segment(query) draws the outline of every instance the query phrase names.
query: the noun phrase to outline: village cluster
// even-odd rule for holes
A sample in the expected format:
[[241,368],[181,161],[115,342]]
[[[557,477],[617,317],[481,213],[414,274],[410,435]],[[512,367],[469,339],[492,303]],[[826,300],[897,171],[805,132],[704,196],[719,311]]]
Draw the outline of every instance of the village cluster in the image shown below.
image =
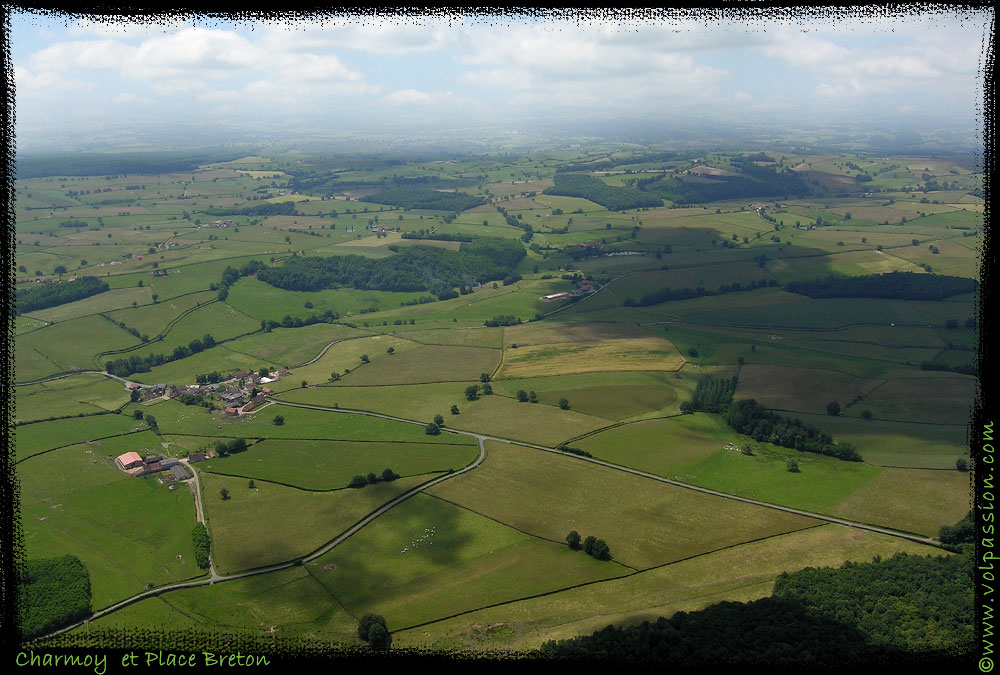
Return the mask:
[[267,385],[290,373],[287,369],[282,369],[263,375],[259,372],[244,370],[234,372],[229,378],[215,383],[188,385],[158,384],[146,385],[130,382],[125,385],[125,389],[131,392],[139,392],[135,401],[143,403],[158,399],[166,400],[186,396],[216,396],[227,415],[236,416],[250,412],[258,408],[266,402],[266,396],[273,392]]

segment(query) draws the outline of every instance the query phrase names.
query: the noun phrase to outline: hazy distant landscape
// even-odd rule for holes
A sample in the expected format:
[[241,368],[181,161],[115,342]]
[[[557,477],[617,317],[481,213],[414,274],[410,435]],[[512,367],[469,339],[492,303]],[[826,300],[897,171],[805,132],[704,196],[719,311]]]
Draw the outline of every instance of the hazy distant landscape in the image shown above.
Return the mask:
[[[451,29],[437,22],[275,28],[77,24],[67,27],[22,14],[12,35],[18,101],[12,462],[20,489],[22,639],[38,647],[97,644],[139,633],[225,635],[267,647],[317,639],[333,656],[361,648],[534,657],[702,664],[724,652],[740,663],[850,663],[967,651],[973,639],[969,422],[979,374],[978,293],[985,230],[980,75],[958,56],[978,55],[984,14],[969,13],[932,28],[900,17],[866,29],[849,17],[770,25],[764,36],[726,22],[703,29],[683,18],[640,25],[511,22],[491,38],[472,17]],[[38,87],[59,80],[88,83],[94,105],[115,99],[105,119]],[[272,101],[313,83],[317,94],[283,121]]]

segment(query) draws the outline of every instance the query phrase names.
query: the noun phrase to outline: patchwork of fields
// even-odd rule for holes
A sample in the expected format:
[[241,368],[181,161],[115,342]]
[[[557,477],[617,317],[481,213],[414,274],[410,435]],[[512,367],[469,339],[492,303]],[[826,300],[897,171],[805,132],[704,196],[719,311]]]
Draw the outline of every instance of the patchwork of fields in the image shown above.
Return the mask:
[[[778,575],[811,566],[942,552],[930,541],[970,509],[967,427],[976,392],[977,300],[973,292],[936,299],[891,296],[815,298],[789,291],[791,282],[906,271],[976,278],[983,223],[975,171],[948,165],[949,190],[901,191],[918,179],[904,167],[876,177],[879,198],[839,193],[856,183],[837,157],[797,155],[790,165],[814,181],[807,196],[751,208],[743,198],[613,210],[589,199],[543,194],[581,153],[560,148],[538,167],[526,158],[467,158],[453,163],[417,161],[338,170],[309,190],[283,195],[310,166],[281,155],[214,163],[183,173],[18,180],[18,293],[83,274],[107,281],[108,291],[20,314],[15,321],[13,454],[20,488],[20,520],[29,559],[76,555],[89,572],[94,611],[153,589],[162,591],[74,630],[157,628],[317,639],[356,647],[359,616],[383,614],[395,646],[448,650],[535,649],[544,642],[770,594]],[[338,255],[360,269],[428,246],[456,257],[487,236],[524,248],[522,256],[492,277],[468,267],[453,289],[438,270],[406,268],[361,281],[299,276],[270,284],[265,273]],[[489,203],[459,212],[378,204],[373,189],[337,185],[444,179]],[[751,399],[785,419],[750,437],[727,423],[727,401],[696,406],[708,378],[735,380],[734,400]],[[844,461],[783,442],[776,428],[794,421],[856,448],[864,461]],[[598,175],[611,187],[691,169],[694,156]],[[135,452],[143,468],[178,458],[198,479],[167,479],[167,470],[129,476],[114,461]],[[568,545],[570,531],[603,540],[611,554],[603,560]],[[210,537],[210,569],[198,566],[192,527],[203,522]],[[719,154],[690,185],[709,185],[735,168]],[[92,190],[110,185],[133,204],[94,209]],[[830,523],[817,515],[894,530],[898,537]],[[717,496],[656,480],[641,473],[723,493]]]

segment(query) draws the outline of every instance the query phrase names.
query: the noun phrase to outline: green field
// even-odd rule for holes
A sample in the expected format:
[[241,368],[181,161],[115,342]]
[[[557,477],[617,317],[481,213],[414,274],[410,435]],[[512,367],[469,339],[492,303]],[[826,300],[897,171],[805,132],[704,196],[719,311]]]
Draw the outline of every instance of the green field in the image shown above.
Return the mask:
[[385,467],[404,477],[458,469],[472,462],[479,453],[471,439],[463,437],[452,437],[454,445],[439,443],[432,444],[322,441],[268,440],[257,443],[247,452],[210,460],[199,465],[199,469],[211,473],[258,479],[316,491],[333,490],[345,487],[355,475],[381,474]]
[[392,631],[459,612],[627,573],[627,569],[613,562],[600,562],[563,544],[531,536],[469,511],[421,494],[393,509],[333,551],[314,562],[313,573],[355,616],[372,611],[385,616]]
[[[813,525],[813,520],[698,493],[585,462],[567,455],[559,455],[508,444],[489,442],[487,460],[479,469],[429,489],[429,493],[467,507],[520,530],[559,542],[572,530],[606,540],[615,559],[632,567],[649,568],[728,545]],[[515,492],[525,496],[513,502],[506,496]]]

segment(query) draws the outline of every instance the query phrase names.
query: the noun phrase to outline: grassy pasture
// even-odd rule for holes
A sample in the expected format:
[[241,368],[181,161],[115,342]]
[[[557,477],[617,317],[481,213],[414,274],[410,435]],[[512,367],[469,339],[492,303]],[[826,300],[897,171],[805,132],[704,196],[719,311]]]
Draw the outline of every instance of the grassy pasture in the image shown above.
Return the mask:
[[[390,388],[371,386],[322,386],[287,390],[280,395],[280,400],[324,406],[377,412],[414,420],[430,422],[436,414],[447,415],[451,406],[457,404],[463,413],[468,403],[463,391],[465,387],[478,382],[478,377],[475,381],[406,385],[397,385]],[[445,424],[451,425],[450,414]]]
[[[328,382],[333,371],[343,374],[347,370],[353,371],[368,368],[383,360],[399,360],[409,351],[419,349],[424,346],[395,336],[373,336],[361,335],[357,337],[348,337],[330,347],[315,363],[294,368],[291,373],[270,386],[274,391],[281,392],[300,386],[302,380],[314,385]],[[369,355],[370,364],[363,364],[360,357],[365,354]],[[386,353],[390,345],[396,352],[391,355]],[[318,355],[318,349],[313,356]]]
[[142,304],[151,303],[152,288],[145,287],[139,288],[130,288],[114,289],[86,298],[69,303],[32,312],[32,317],[48,322],[63,321],[129,306],[134,302]]
[[77,418],[24,425],[14,428],[9,438],[16,449],[16,461],[18,462],[47,450],[71,444],[129,432],[141,423],[128,416],[120,415],[96,415],[82,419]]
[[505,350],[503,364],[499,374],[500,378],[517,378],[604,371],[676,371],[685,362],[673,344],[665,340],[651,337],[638,338],[628,338],[598,342],[568,342],[528,346]]
[[16,399],[16,421],[29,421],[61,416],[91,413],[109,410],[115,410],[129,401],[129,395],[120,382],[104,378],[98,375],[79,375],[49,381],[36,385],[30,385],[17,388]]
[[758,267],[756,263],[736,262],[731,264],[719,264],[696,267],[641,272],[622,278],[614,283],[613,288],[618,296],[638,299],[647,292],[664,288],[678,289],[703,287],[709,290],[715,290],[721,285],[737,282],[747,286],[748,282],[774,278],[766,269]]
[[562,639],[589,634],[610,624],[630,625],[683,611],[694,611],[724,600],[746,602],[770,595],[775,578],[783,572],[791,572],[807,567],[839,566],[845,560],[868,563],[876,554],[886,558],[899,551],[921,556],[938,550],[891,537],[829,524],[729,548],[618,579],[486,609],[394,634],[394,645],[401,647],[428,647],[438,650],[463,649],[533,649],[550,639]]
[[[271,404],[250,415],[231,417],[218,412],[206,414],[206,409],[199,406],[185,406],[174,399],[146,407],[146,413],[156,416],[159,427],[164,434],[185,434],[253,438],[308,439],[407,442],[454,442],[454,436],[427,436],[422,427],[368,416],[299,408],[277,404]],[[286,421],[280,426],[273,425],[273,417],[280,414]]]
[[[90,369],[95,368],[94,355],[101,350],[125,348],[140,343],[137,339],[114,324],[99,316],[91,316],[69,320],[51,325],[17,338],[16,350],[35,350],[58,366],[61,370]],[[18,376],[21,381],[27,381],[45,374],[25,368],[18,367]]]
[[227,343],[224,347],[232,351],[263,359],[270,362],[275,361],[287,367],[295,367],[316,357],[324,347],[332,342],[365,335],[364,331],[341,325],[321,323],[297,328],[276,328],[269,332],[249,336]]
[[475,328],[447,329],[419,330],[406,332],[406,338],[413,341],[426,344],[495,348],[501,348],[503,344],[504,327],[489,328],[485,327],[477,327]]
[[922,469],[886,468],[874,479],[842,502],[830,512],[833,515],[935,537],[943,525],[952,525],[962,519],[971,508],[970,474],[954,471]]
[[677,401],[678,395],[673,383],[673,378],[666,374],[635,371],[618,373],[586,373],[560,376],[496,381],[494,390],[512,397],[520,390],[536,391],[540,403],[555,406],[565,397],[573,410],[605,419],[618,420],[666,409]]
[[[98,609],[141,591],[149,584],[159,584],[202,575],[201,570],[196,566],[190,533],[194,522],[193,496],[185,489],[169,491],[153,479],[128,477],[102,462],[87,464],[86,453],[77,446],[35,458],[19,466],[18,474],[25,497],[20,505],[27,557],[35,558],[72,554],[80,558],[88,568],[93,592],[93,607]],[[80,486],[75,491],[64,493],[51,492],[53,475],[62,476],[62,484]],[[84,455],[52,467],[46,465],[61,456]],[[37,486],[49,485],[36,499],[31,496]],[[87,478],[85,471],[100,473],[100,477]],[[71,467],[77,468],[71,476],[66,474]]]
[[46,357],[31,346],[15,345],[14,358],[14,372],[23,381],[27,381],[63,372],[63,367]]
[[[202,473],[201,478],[215,561],[223,574],[285,561],[311,552],[330,540],[382,504],[426,480],[428,476],[404,478],[390,483],[379,483],[360,490],[344,489],[331,492],[314,492],[262,482],[250,490],[247,479]],[[230,500],[223,500],[219,494],[223,487],[230,492]]]
[[[170,328],[164,339],[127,353],[128,357],[133,354],[140,356],[157,353],[170,354],[176,346],[186,346],[195,339],[200,340],[207,334],[211,334],[218,342],[242,335],[255,332],[261,328],[259,322],[236,310],[226,303],[216,302],[201,307],[186,315]],[[118,357],[115,355],[108,355],[108,360]]]
[[22,315],[15,318],[15,335],[20,335],[43,327],[49,324],[47,322]]
[[838,401],[844,406],[858,394],[865,394],[886,381],[854,377],[845,373],[835,371],[765,365],[746,364],[741,369],[735,399],[753,398],[766,407],[774,409],[824,414],[828,403]]
[[312,573],[355,615],[372,611],[386,616],[391,631],[458,612],[626,573],[626,569],[612,562],[600,562],[563,544],[538,540],[492,520],[424,495],[419,495],[388,512],[333,551],[316,561]]
[[[643,568],[669,562],[720,547],[807,526],[811,520],[667,485],[576,459],[514,445],[487,442],[488,459],[478,469],[431,488],[430,493],[469,508],[528,533],[561,542],[571,529],[606,540],[615,559],[627,565]],[[523,495],[517,500],[508,499],[511,494]]]
[[379,476],[386,467],[405,477],[458,469],[472,462],[479,453],[470,438],[452,436],[453,445],[437,444],[324,441],[267,440],[257,443],[247,452],[223,458],[216,458],[199,465],[199,469],[212,473],[271,481],[308,490],[336,490],[345,487],[355,475],[367,475],[372,472]]
[[[355,369],[341,380],[345,385],[361,386],[428,383],[435,382],[477,380],[482,372],[493,374],[500,362],[501,354],[500,350],[475,347],[428,345],[418,345],[410,349],[389,355],[382,349],[375,355],[370,356],[371,362]],[[382,341],[388,344],[396,340],[386,338]]]
[[167,300],[160,299],[156,304],[150,304],[139,307],[122,309],[114,312],[109,312],[109,316],[116,321],[120,321],[144,334],[151,336],[156,336],[165,329],[169,323],[184,312],[215,299],[218,295],[210,291],[204,291],[171,298]]
[[968,446],[966,440],[966,425],[947,425],[875,420],[865,420],[853,417],[832,417],[827,415],[796,414],[804,423],[813,425],[831,434],[837,440],[846,440],[856,445],[867,463],[892,467],[954,469],[956,459],[968,456]]
[[711,325],[748,326],[783,328],[834,328],[859,324],[885,325],[891,323],[907,325],[925,325],[924,319],[904,301],[861,298],[840,298],[818,299],[809,298],[793,305],[776,305],[761,307],[735,307],[726,311],[708,311],[687,316],[686,321]]
[[716,416],[698,414],[677,416],[672,418],[640,421],[608,429],[574,442],[572,446],[585,450],[602,460],[666,477],[681,479],[687,469],[703,460],[723,447],[726,442],[735,439],[737,435]]
[[482,396],[476,402],[459,404],[461,415],[447,417],[446,422],[452,428],[555,446],[567,439],[607,426],[610,421],[572,410],[564,410],[543,404],[521,403],[513,399],[498,395]]
[[871,411],[875,419],[941,424],[960,425],[968,423],[971,415],[971,406],[975,398],[976,383],[973,377],[927,378],[914,378],[902,380],[890,380],[871,391],[860,401],[845,410],[846,415],[857,417],[865,410]]
[[530,346],[572,342],[593,342],[648,338],[650,334],[638,326],[628,325],[618,325],[610,323],[576,322],[567,322],[555,318],[513,326],[504,328],[504,347],[508,349],[515,344],[520,348]]
[[268,574],[239,579],[220,584],[180,590],[166,595],[148,599],[92,622],[77,632],[110,628],[120,630],[148,630],[151,625],[166,629],[203,631],[217,634],[249,632],[272,636],[316,638],[337,643],[358,644],[356,620],[332,601],[326,589],[302,568],[292,568]]

